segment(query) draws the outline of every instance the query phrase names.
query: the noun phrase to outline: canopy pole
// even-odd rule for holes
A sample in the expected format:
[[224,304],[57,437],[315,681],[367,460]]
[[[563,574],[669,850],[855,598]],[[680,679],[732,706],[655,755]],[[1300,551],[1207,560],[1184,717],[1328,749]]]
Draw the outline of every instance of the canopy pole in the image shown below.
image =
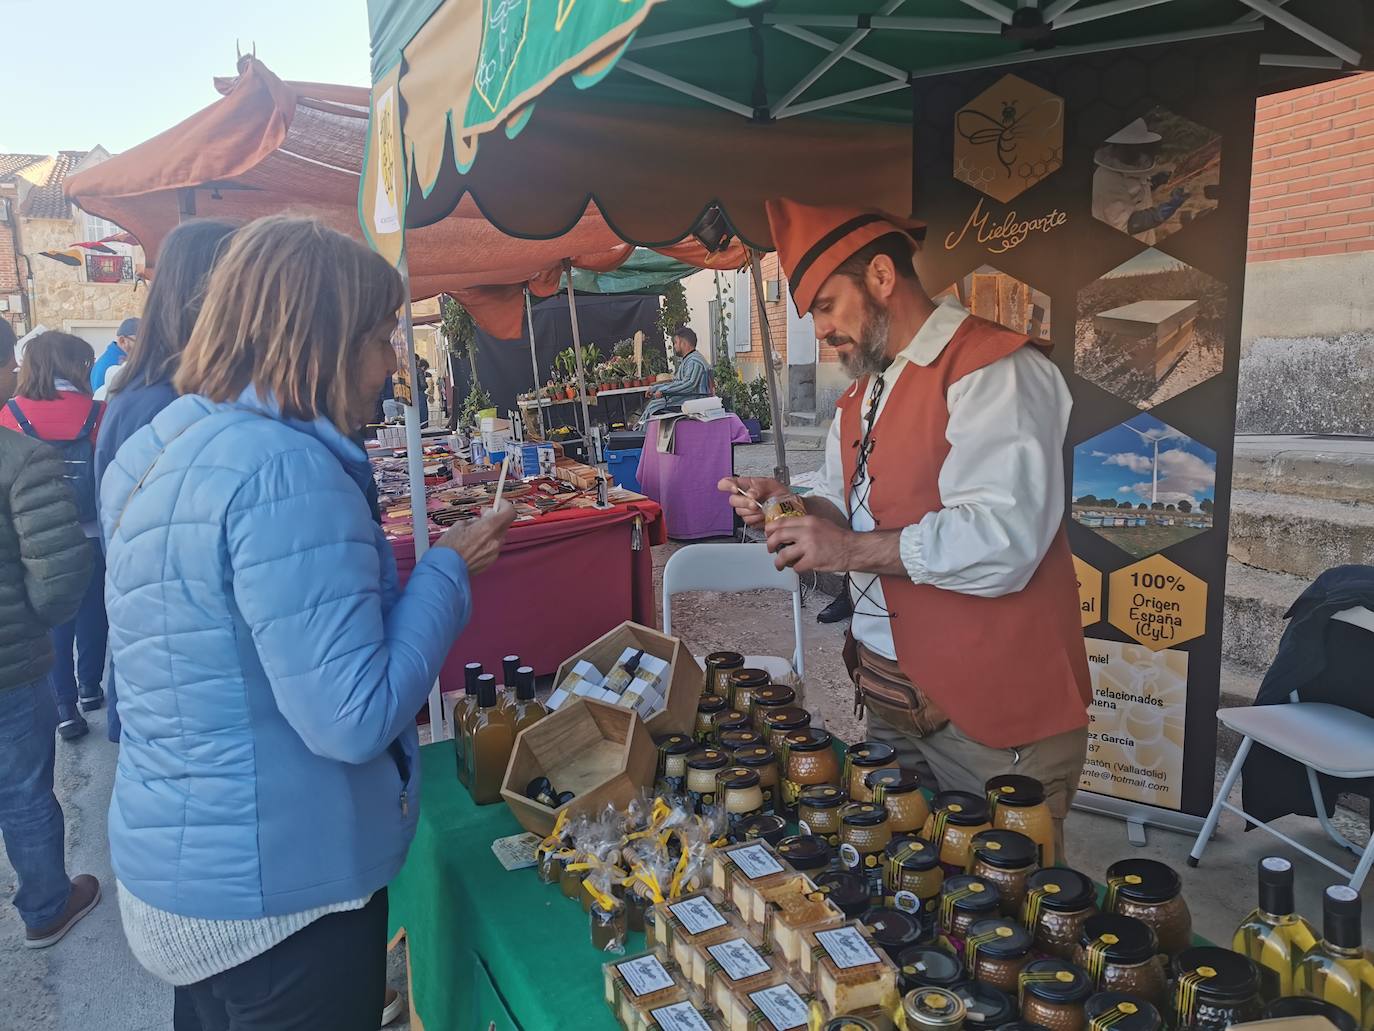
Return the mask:
[[585,371],[583,366],[582,349],[573,285],[572,264],[570,260],[564,259],[563,263],[567,285],[567,293],[575,359],[581,410],[583,415],[583,440],[589,465],[595,465],[597,457],[593,453],[592,449],[590,416],[585,384]]
[[757,311],[759,315],[764,355],[764,366],[768,390],[775,449],[775,478],[785,485],[790,485],[790,475],[786,462],[781,409],[776,373],[774,366],[772,340],[764,298],[764,292],[759,251],[750,248],[749,252]]
[[524,292],[525,305],[530,343],[530,352],[532,371],[534,383],[534,397],[540,434],[540,438],[544,439],[546,434],[543,411],[543,399],[540,395],[540,381],[536,350],[530,291],[526,288]]
[[[423,466],[423,446],[417,390],[422,389],[417,377],[418,372],[414,344],[408,261],[403,252],[397,267],[403,282],[405,302],[400,314],[398,328],[405,341],[407,375],[411,388],[411,401],[404,406],[407,458],[411,503],[414,555],[416,566],[430,547],[427,511],[427,498]],[[444,725],[439,683],[436,678],[429,693],[428,706],[432,741],[446,740],[453,735]]]

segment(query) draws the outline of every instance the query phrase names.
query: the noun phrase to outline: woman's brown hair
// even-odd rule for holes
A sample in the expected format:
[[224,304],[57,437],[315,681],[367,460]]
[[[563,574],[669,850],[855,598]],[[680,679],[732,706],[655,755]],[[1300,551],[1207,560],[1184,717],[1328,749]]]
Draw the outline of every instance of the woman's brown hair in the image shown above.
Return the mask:
[[174,385],[180,394],[198,394],[216,402],[235,401],[250,384],[261,397],[273,397],[286,417],[304,420],[326,417],[344,433],[352,432],[350,386],[365,342],[370,333],[394,316],[405,300],[400,275],[383,258],[348,237],[311,218],[272,216],[259,219],[238,230],[212,272],[201,312],[182,357]]
[[17,396],[28,400],[42,401],[55,400],[60,395],[55,382],[60,379],[68,381],[75,390],[88,396],[93,394],[90,382],[91,369],[95,359],[94,351],[88,342],[75,335],[49,330],[33,338],[24,348],[17,385]]

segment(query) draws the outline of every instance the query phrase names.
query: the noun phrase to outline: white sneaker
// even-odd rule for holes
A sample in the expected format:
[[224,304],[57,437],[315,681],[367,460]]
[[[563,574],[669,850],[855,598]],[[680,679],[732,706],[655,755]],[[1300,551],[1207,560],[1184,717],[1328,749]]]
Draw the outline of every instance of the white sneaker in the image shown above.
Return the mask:
[[385,1027],[397,1019],[405,1009],[405,998],[395,989],[387,986],[386,990],[384,1008],[381,1015],[381,1027]]

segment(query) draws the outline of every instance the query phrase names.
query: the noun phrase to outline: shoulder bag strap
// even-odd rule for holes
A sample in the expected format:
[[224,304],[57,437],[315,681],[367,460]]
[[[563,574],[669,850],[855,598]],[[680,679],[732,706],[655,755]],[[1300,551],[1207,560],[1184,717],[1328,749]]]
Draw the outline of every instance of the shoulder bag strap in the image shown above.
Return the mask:
[[92,400],[90,409],[86,418],[77,436],[73,442],[89,438],[93,430],[103,408],[102,402]]
[[11,398],[7,404],[7,408],[15,418],[20,428],[26,435],[35,439],[42,439],[28,419],[22,411],[15,399]]

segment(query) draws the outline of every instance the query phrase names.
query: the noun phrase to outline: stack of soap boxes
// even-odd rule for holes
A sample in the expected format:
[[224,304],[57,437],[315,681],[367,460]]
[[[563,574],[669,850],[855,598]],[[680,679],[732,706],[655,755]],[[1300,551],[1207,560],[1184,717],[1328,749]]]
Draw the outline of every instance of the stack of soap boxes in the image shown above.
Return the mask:
[[669,663],[640,649],[626,648],[609,674],[605,676],[589,661],[579,660],[550,696],[546,706],[554,711],[570,698],[583,697],[635,710],[643,720],[665,709]]

